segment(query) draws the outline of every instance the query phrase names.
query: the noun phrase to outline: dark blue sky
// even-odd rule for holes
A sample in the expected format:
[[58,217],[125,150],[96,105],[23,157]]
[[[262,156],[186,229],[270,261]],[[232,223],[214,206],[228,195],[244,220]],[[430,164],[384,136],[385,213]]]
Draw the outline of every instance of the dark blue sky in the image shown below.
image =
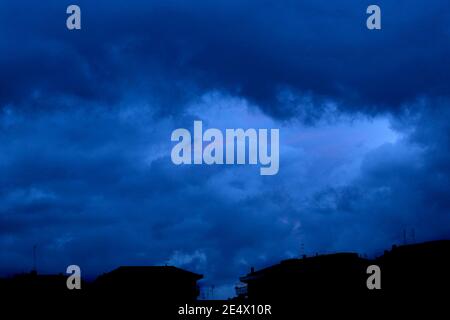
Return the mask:
[[[84,274],[91,277],[120,265],[169,263],[205,274],[205,284],[215,284],[219,298],[229,295],[236,280],[252,266],[261,267],[299,254],[302,246],[307,254],[350,250],[373,255],[395,243],[403,242],[403,229],[414,230],[417,242],[450,237],[450,121],[450,4],[447,0],[409,1],[246,1],[75,1],[82,9],[82,31],[67,31],[65,8],[73,2],[4,0],[0,4],[0,274],[31,270],[33,245],[38,245],[38,268],[43,272],[63,272],[68,264],[79,264]],[[172,130],[181,127],[191,128],[195,119],[202,120],[207,128],[280,128],[280,172],[275,176],[260,176],[258,168],[251,166],[174,166],[170,159]],[[365,10],[369,4],[378,4],[382,11],[382,31],[367,31]]]

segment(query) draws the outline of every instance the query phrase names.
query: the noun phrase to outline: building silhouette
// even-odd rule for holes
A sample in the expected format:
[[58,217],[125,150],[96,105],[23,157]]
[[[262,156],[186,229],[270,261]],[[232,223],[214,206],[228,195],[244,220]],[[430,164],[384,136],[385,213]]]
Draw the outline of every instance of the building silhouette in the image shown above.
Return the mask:
[[[135,302],[160,303],[172,304],[180,302],[186,303],[195,301],[199,294],[199,288],[196,282],[204,276],[171,266],[148,266],[130,267],[124,266],[99,276],[94,282],[81,282],[81,290],[69,290],[66,283],[69,275],[65,274],[39,274],[35,271],[15,275],[11,277],[0,279],[0,296],[7,296],[12,302],[25,301],[56,301],[69,297],[72,301],[94,304],[104,302],[104,307],[110,308],[109,302],[113,301],[125,303]],[[76,298],[80,300],[71,299]]]
[[122,266],[108,273],[102,275],[97,278],[93,285],[93,290],[99,293],[115,296],[120,296],[142,298],[154,300],[175,302],[177,301],[184,302],[195,301],[199,294],[199,288],[196,282],[204,277],[198,274],[172,266]]
[[306,295],[311,296],[323,296],[328,293],[337,292],[344,292],[357,293],[362,292],[365,288],[365,267],[367,264],[367,260],[359,257],[356,253],[338,253],[336,254],[322,255],[297,259],[291,259],[282,261],[278,264],[256,271],[252,268],[250,273],[240,278],[241,282],[246,284],[246,289],[242,286],[237,286],[236,290],[239,297],[257,301],[282,301],[296,299],[300,296]]
[[[252,268],[251,272],[240,278],[241,284],[236,286],[236,294],[240,300],[246,299],[256,301],[289,301],[301,299],[312,300],[318,297],[323,298],[341,299],[350,298],[360,300],[372,301],[376,298],[419,297],[429,294],[433,295],[448,289],[450,285],[450,240],[441,240],[400,246],[395,246],[376,259],[363,258],[354,253],[341,253],[291,259],[282,261],[278,264],[256,271]],[[381,290],[369,290],[366,284],[369,275],[366,269],[371,265],[376,265],[380,267],[381,273]]]
[[430,294],[443,292],[450,288],[450,240],[436,241],[398,246],[392,246],[391,251],[385,251],[382,256],[374,260],[373,263],[379,265],[382,271],[382,287],[383,291],[397,295],[419,296],[425,293]]
[[[341,253],[322,255],[285,260],[260,270],[251,269],[249,273],[240,278],[240,283],[236,286],[237,300],[248,302],[283,304],[295,309],[300,301],[304,307],[314,300],[316,304],[325,304],[331,301],[343,301],[343,306],[363,301],[368,305],[396,302],[403,297],[407,302],[441,295],[450,287],[450,240],[443,240],[394,247],[375,259],[364,258],[354,253]],[[202,275],[171,266],[123,266],[99,276],[94,282],[82,282],[82,290],[68,290],[66,284],[67,274],[43,275],[34,271],[0,279],[0,296],[5,296],[16,302],[40,301],[46,304],[54,304],[60,297],[64,303],[90,304],[101,310],[112,310],[119,306],[132,305],[138,308],[147,305],[172,312],[181,304],[194,303],[199,295],[198,281],[202,279]],[[378,265],[381,271],[381,290],[368,290],[366,283],[368,278],[367,269],[369,265]]]
[[39,293],[46,292],[44,293],[60,292],[67,290],[66,283],[67,276],[61,274],[39,274],[35,271],[31,271],[30,273],[24,273],[15,275],[11,278],[3,279],[1,287],[2,287],[2,290],[6,290],[10,292],[35,293]]

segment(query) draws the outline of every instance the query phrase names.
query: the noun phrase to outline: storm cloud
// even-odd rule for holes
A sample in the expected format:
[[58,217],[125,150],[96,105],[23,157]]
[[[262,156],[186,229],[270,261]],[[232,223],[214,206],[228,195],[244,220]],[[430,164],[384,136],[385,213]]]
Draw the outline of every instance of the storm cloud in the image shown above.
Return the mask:
[[[414,231],[417,242],[450,237],[449,195],[450,105],[450,4],[446,1],[376,1],[382,9],[382,31],[370,31],[365,28],[367,1],[196,1],[191,3],[182,1],[77,1],[82,11],[82,31],[68,31],[65,26],[67,2],[5,1],[0,4],[0,198],[0,273],[5,274],[30,270],[33,244],[38,246],[38,267],[44,272],[62,272],[68,264],[79,264],[89,278],[121,265],[170,263],[205,274],[205,285],[216,284],[220,297],[230,296],[234,282],[252,266],[261,267],[292,256],[347,250],[373,255],[403,240],[403,230]],[[280,128],[280,173],[273,177],[260,177],[255,167],[174,166],[170,160],[170,132],[179,127],[190,128],[195,118],[214,128]]]

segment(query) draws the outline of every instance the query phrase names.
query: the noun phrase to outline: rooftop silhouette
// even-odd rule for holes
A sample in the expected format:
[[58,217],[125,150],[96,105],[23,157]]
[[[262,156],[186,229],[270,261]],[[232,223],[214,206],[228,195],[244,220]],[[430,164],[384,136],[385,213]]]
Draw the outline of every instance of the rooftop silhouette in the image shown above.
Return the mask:
[[[450,286],[450,240],[444,240],[400,246],[394,246],[379,257],[374,259],[364,258],[355,253],[339,253],[290,259],[259,270],[252,269],[249,273],[240,277],[241,284],[237,288],[237,300],[263,302],[288,302],[318,298],[323,299],[334,297],[344,298],[349,297],[367,298],[397,296],[421,296],[439,293]],[[66,286],[67,274],[43,275],[34,271],[0,279],[0,294],[22,300],[28,297],[35,298],[77,296],[94,301],[106,297],[115,301],[152,301],[156,303],[170,303],[174,304],[195,302],[199,295],[198,281],[202,279],[202,275],[172,266],[122,266],[99,276],[93,282],[82,282],[82,290],[68,290]],[[371,265],[378,265],[381,270],[381,290],[368,290],[366,283],[368,276],[367,267]]]

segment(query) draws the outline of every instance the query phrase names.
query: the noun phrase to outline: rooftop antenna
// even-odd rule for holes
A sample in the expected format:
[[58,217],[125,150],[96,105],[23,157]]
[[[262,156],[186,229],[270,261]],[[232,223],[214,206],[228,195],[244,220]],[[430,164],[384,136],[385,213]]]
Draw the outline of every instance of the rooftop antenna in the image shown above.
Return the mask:
[[304,244],[302,241],[300,248],[300,257],[304,256],[305,254],[305,249]]
[[37,273],[37,260],[36,253],[37,245],[34,245],[33,248],[33,272]]

